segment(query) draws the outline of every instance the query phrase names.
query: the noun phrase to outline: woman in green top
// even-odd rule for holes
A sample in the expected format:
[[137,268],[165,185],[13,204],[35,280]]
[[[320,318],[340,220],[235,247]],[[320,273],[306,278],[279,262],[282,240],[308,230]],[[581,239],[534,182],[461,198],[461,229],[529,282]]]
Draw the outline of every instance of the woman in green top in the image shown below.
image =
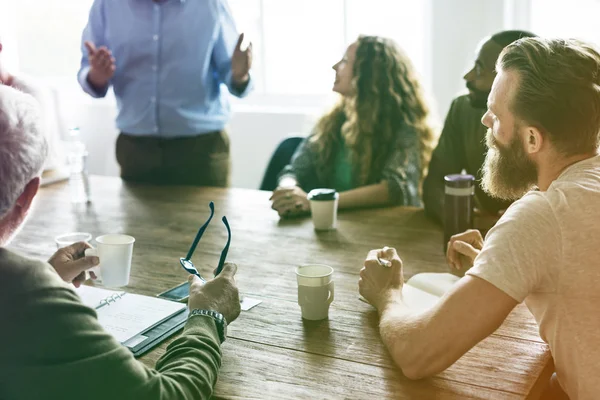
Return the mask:
[[333,188],[340,192],[339,208],[381,206],[395,204],[400,205],[421,206],[420,185],[432,150],[433,131],[428,122],[429,109],[424,99],[421,86],[410,60],[392,40],[373,36],[362,36],[349,46],[342,60],[333,66],[337,76],[332,90],[342,95],[340,102],[318,122],[313,133],[303,141],[295,153],[290,164],[284,168],[279,178],[279,186],[272,195],[272,207],[283,217],[309,212],[309,205],[306,193],[315,188]]

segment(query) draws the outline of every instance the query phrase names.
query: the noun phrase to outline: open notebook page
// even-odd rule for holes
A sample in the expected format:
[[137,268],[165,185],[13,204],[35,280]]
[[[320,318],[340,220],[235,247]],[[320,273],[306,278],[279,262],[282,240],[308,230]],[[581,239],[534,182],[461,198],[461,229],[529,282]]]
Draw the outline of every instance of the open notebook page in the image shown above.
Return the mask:
[[83,285],[78,288],[73,290],[80,296],[83,303],[89,307],[95,309],[99,307],[104,300],[113,296],[120,295],[125,292],[120,291],[116,291]]
[[449,273],[419,273],[409,279],[406,284],[419,289],[435,296],[442,297],[445,293],[449,291],[460,278]]
[[409,285],[405,284],[402,289],[403,299],[404,304],[410,308],[416,310],[422,311],[430,308],[436,304],[439,299],[439,297],[426,292]]
[[186,308],[185,304],[170,301],[157,298],[129,293],[123,293],[121,298],[104,306],[98,307],[102,299],[121,293],[87,286],[83,286],[76,290],[82,299],[83,303],[96,309],[99,322],[105,330],[115,337],[118,341],[122,343],[158,324]]

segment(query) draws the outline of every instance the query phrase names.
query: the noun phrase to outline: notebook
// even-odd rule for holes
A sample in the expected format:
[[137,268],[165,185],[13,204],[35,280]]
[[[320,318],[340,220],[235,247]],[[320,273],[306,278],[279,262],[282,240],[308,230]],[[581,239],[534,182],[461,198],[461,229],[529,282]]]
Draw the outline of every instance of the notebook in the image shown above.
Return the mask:
[[128,347],[133,348],[143,339],[147,339],[143,334],[166,321],[184,312],[187,306],[185,304],[147,296],[83,285],[75,290],[84,304],[96,310],[99,322],[105,330],[111,334],[117,340]]
[[[402,290],[403,296],[403,302],[410,308],[421,311],[428,309],[435,305],[438,301],[459,279],[458,277],[448,273],[421,273],[413,276],[405,283]],[[362,301],[367,301],[361,298]]]

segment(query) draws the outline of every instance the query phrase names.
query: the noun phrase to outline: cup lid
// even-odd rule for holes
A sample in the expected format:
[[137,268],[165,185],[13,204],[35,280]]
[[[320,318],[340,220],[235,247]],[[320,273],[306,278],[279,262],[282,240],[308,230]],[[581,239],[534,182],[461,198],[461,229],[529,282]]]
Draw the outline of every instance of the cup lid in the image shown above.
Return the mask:
[[469,174],[452,174],[444,176],[444,179],[446,186],[461,188],[466,188],[474,185],[475,177]]
[[337,199],[339,196],[335,189],[325,188],[318,188],[310,191],[307,196],[308,200],[315,201],[328,201]]

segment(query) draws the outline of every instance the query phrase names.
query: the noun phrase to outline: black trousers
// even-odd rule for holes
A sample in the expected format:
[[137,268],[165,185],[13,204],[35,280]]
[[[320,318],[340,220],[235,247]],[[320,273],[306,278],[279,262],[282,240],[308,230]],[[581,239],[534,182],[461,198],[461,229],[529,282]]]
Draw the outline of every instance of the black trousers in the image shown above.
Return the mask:
[[164,185],[185,185],[225,187],[229,185],[230,164],[229,139],[225,131],[219,131],[190,137],[178,138],[160,138],[149,136],[140,136],[121,133],[117,139],[116,152],[117,160],[121,168],[121,178],[127,181]]

